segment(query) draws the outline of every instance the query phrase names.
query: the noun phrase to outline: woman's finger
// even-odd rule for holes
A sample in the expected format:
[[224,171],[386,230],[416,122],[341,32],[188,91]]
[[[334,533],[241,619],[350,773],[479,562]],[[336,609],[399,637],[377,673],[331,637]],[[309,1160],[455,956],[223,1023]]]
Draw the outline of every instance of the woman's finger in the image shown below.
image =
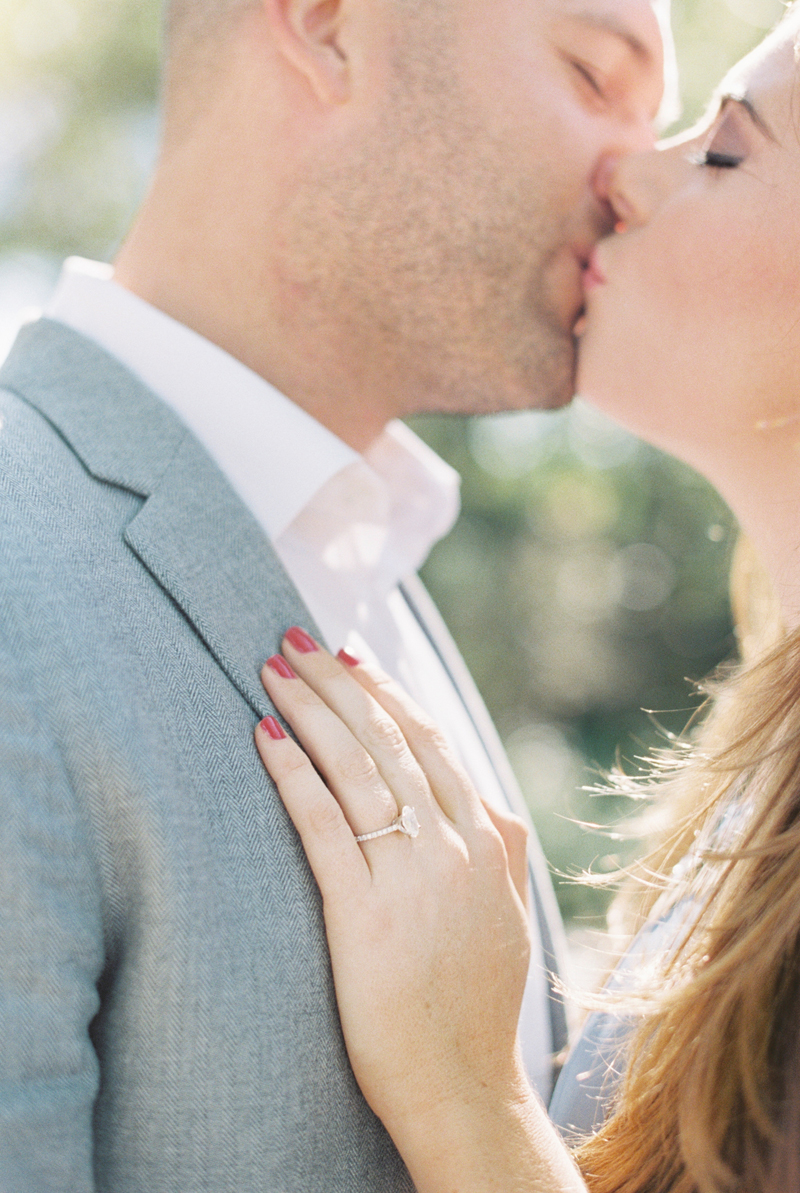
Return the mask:
[[396,798],[384,781],[373,761],[345,725],[301,678],[278,656],[268,661],[262,672],[262,681],[268,694],[281,715],[290,725],[305,753],[322,776],[328,791],[336,797],[353,834],[361,834],[390,823],[398,813]]
[[340,806],[300,747],[286,735],[276,718],[270,717],[264,719],[256,729],[256,744],[264,765],[276,784],[280,795],[299,834],[310,865],[324,898],[348,889],[356,898],[366,892],[370,884],[370,873],[364,854],[358,844]]
[[[311,757],[322,770],[337,796],[347,796],[345,788],[354,771],[358,777],[360,767],[373,767],[395,799],[398,810],[406,804],[422,809],[435,809],[427,780],[397,725],[386,712],[337,660],[301,630],[294,628],[284,638],[284,652],[292,667],[287,669],[284,657],[269,661],[262,673],[262,682],[272,699],[291,702],[279,705]],[[328,723],[324,709],[329,710],[347,729],[364,753],[349,751],[346,757],[338,756],[318,734]],[[291,674],[297,674],[308,692],[314,692],[321,703],[315,706],[314,698],[305,696],[303,685],[298,690]],[[370,828],[383,827],[375,822]],[[342,730],[334,729],[338,737]]]
[[[340,802],[354,833],[361,834],[387,827],[405,804],[415,808],[419,819],[433,820],[435,805],[425,778],[396,726],[387,715],[329,654],[317,649],[313,661],[306,655],[297,661],[298,674],[281,655],[269,660],[262,671],[262,681],[272,700],[293,729],[310,758],[323,775],[328,786]],[[332,670],[338,683],[330,684]]]
[[[465,805],[473,812],[472,785],[460,769],[449,748],[435,725],[398,683],[376,668],[366,666],[347,652],[339,651],[338,658],[374,699],[380,703],[398,725],[425,773],[436,797],[446,810],[451,803],[450,818],[458,823],[458,807]],[[501,837],[505,847],[510,875],[523,906],[527,908],[529,899],[528,829],[523,820],[511,813],[498,810],[481,799],[482,808]],[[453,774],[457,766],[462,778],[462,786],[454,787]]]
[[529,900],[528,829],[523,820],[515,815],[497,810],[483,800],[484,809],[490,820],[501,836],[505,847],[510,875],[523,906],[528,909]]
[[344,651],[340,651],[338,657],[352,676],[395,722],[424,774],[437,801],[447,816],[455,823],[472,822],[483,819],[483,805],[470,780],[436,723],[416,703],[401,686],[378,668],[362,663]]

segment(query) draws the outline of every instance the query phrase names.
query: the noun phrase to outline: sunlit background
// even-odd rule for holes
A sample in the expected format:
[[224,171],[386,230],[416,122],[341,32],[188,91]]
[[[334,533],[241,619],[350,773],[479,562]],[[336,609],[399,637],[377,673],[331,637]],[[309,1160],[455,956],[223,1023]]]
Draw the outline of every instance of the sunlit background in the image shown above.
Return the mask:
[[[495,717],[554,869],[564,876],[591,865],[602,871],[615,866],[631,845],[619,836],[618,823],[628,812],[617,799],[583,793],[618,753],[631,764],[668,731],[681,730],[696,702],[691,683],[734,652],[725,580],[735,534],[731,516],[715,494],[691,471],[638,442],[580,403],[562,414],[521,414],[481,419],[418,419],[414,425],[463,475],[464,514],[455,531],[434,552],[423,573]],[[65,254],[110,259],[133,213],[154,156],[159,22],[158,0],[0,0],[0,357],[7,350],[24,310],[45,300]],[[679,127],[696,119],[711,89],[728,66],[756,43],[782,12],[777,0],[685,0],[673,12],[684,103]],[[573,931],[596,922],[607,896],[559,877],[556,892]],[[605,835],[587,831],[582,822],[611,825]]]

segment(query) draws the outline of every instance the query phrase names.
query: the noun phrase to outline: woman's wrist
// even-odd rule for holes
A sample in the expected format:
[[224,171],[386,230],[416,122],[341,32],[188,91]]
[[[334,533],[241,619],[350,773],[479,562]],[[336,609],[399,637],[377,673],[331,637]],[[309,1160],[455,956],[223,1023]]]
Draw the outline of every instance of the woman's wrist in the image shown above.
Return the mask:
[[492,1086],[481,1084],[445,1099],[431,1099],[417,1106],[416,1112],[390,1121],[389,1128],[419,1193],[586,1193],[584,1184],[564,1144],[549,1121],[545,1109],[531,1087],[520,1063],[508,1077]]

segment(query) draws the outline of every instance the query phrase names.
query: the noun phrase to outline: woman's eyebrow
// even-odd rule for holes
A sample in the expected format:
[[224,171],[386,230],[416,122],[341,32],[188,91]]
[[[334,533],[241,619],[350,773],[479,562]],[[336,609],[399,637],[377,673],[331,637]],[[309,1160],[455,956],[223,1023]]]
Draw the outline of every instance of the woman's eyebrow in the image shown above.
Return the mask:
[[731,92],[720,96],[720,108],[728,102],[734,103],[742,107],[759,130],[771,141],[777,142],[777,138],[768,124],[758,111],[749,95],[745,92]]

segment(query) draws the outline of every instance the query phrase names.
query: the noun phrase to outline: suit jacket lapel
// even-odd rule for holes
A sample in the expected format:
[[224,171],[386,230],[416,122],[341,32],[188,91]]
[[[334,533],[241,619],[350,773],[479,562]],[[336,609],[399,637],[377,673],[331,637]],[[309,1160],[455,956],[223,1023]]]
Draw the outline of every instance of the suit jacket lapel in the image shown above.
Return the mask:
[[261,717],[272,710],[258,677],[265,658],[279,650],[282,631],[299,622],[315,633],[312,619],[258,524],[192,436],[187,435],[151,496],[125,531],[125,539],[161,586],[173,597],[224,671]]
[[173,598],[224,671],[260,717],[272,710],[258,676],[265,659],[279,648],[281,632],[297,622],[318,633],[310,615],[260,527],[204,450],[170,409],[106,352],[61,324],[44,319],[23,329],[0,373],[0,385],[19,394],[49,420],[97,479],[126,488],[143,497],[143,506],[124,530],[125,540],[159,584]]

